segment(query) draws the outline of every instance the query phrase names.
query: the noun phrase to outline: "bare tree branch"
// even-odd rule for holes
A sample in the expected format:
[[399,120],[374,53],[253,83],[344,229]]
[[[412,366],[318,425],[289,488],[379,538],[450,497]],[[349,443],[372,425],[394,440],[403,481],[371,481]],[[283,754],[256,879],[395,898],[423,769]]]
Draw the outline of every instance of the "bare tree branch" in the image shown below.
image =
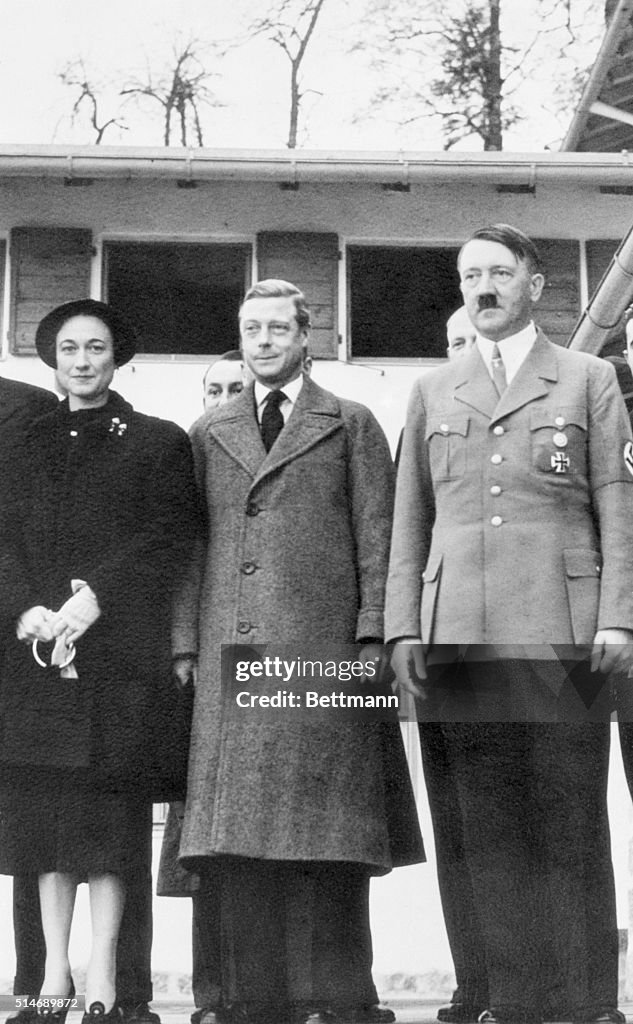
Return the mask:
[[78,91],[77,97],[73,105],[70,117],[71,123],[75,123],[83,110],[87,109],[89,123],[95,134],[94,144],[99,145],[102,141],[107,129],[115,126],[122,130],[128,130],[128,126],[123,119],[115,116],[102,120],[99,115],[99,100],[98,96],[99,88],[90,78],[87,72],[83,58],[78,58],[67,64],[65,68],[59,73],[59,77],[63,84]]

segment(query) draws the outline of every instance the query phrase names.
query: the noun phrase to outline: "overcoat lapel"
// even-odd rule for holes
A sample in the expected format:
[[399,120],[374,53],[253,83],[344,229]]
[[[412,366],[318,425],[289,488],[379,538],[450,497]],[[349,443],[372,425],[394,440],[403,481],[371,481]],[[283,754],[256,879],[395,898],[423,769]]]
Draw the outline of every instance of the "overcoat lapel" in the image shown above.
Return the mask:
[[539,328],[535,343],[515,376],[503,394],[499,396],[479,352],[476,348],[467,356],[459,360],[455,374],[455,400],[468,405],[488,418],[493,423],[511,414],[526,404],[548,394],[550,382],[554,382],[559,378],[555,350]]
[[558,370],[556,356],[552,346],[543,333],[539,330],[534,344],[511,383],[500,397],[493,416],[493,422],[511,414],[523,406],[548,394],[550,389],[550,383],[558,380]]
[[254,484],[258,483],[268,475],[299,456],[335,430],[340,428],[342,422],[339,404],[335,398],[310,380],[305,379],[297,401],[289,420],[269,453],[265,451],[255,410],[253,384],[249,385],[235,400],[212,413],[207,425],[207,430],[223,448],[253,479]]
[[454,396],[456,401],[464,403],[482,414],[487,418],[491,419],[499,400],[499,396],[478,349],[474,348],[468,355],[461,358],[455,365],[455,389]]

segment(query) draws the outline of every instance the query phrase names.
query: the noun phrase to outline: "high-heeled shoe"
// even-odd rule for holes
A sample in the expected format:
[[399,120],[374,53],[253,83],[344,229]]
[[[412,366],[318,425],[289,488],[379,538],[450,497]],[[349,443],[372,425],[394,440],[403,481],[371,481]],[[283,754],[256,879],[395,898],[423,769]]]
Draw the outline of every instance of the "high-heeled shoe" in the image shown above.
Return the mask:
[[82,1024],[121,1024],[123,1018],[121,1010],[116,1000],[110,1010],[106,1013],[104,1003],[97,1001],[92,1003],[83,1015]]
[[[75,986],[72,977],[68,997],[49,997],[50,1002],[55,1003],[64,999],[65,1005],[59,1009],[54,1006],[38,1006],[34,1018],[36,1024],[64,1024],[69,1010],[71,1007],[71,1003],[75,996]],[[44,995],[40,999],[47,999]]]

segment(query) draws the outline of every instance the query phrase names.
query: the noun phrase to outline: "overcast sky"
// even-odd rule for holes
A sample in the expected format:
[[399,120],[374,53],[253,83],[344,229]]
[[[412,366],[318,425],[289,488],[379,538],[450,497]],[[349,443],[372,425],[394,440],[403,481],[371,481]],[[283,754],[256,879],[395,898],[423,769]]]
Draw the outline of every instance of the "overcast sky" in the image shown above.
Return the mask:
[[[83,125],[71,126],[68,116],[75,95],[57,77],[67,62],[81,56],[94,80],[103,85],[102,116],[115,114],[118,90],[130,73],[142,74],[147,61],[156,69],[166,62],[174,38],[206,40],[235,38],[254,14],[267,9],[265,0],[87,0],[2,0],[3,27],[0,39],[0,143],[85,143],[93,140]],[[354,113],[365,107],[378,80],[369,73],[366,56],[350,49],[364,27],[362,17],[365,0],[327,0],[305,68],[305,85],[324,94],[307,96],[308,134],[301,138],[308,147],[344,149],[442,148],[442,139],[438,127],[426,121],[403,132],[389,116],[365,117],[353,124]],[[275,148],[284,147],[287,133],[287,88],[288,64],[280,50],[261,40],[230,52],[218,68],[217,95],[226,106],[204,112],[205,144],[223,147]],[[530,122],[507,134],[506,149],[539,151],[559,138],[566,125],[549,113],[551,68],[545,62],[531,79],[527,93],[534,112]],[[131,107],[125,113],[134,132],[109,132],[104,141],[114,144],[160,145],[160,108],[155,117]],[[506,34],[519,43],[534,27],[530,7],[534,0],[511,0],[511,23],[506,22]],[[592,39],[599,41],[601,3],[579,0],[594,10]],[[476,140],[466,148],[482,148]]]

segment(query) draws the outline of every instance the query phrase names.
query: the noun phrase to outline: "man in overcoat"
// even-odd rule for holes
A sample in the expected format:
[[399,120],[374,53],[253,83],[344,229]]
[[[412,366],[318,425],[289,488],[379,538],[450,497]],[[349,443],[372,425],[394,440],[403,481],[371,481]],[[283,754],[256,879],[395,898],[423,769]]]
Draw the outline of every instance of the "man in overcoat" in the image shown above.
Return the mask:
[[[392,663],[402,683],[419,694],[420,717],[443,723],[447,777],[456,788],[455,827],[460,831],[488,983],[488,1006],[462,1006],[466,1020],[483,1010],[485,1019],[510,1024],[539,1021],[543,1012],[541,935],[550,934],[564,984],[564,1001],[575,1021],[617,1021],[617,933],[606,805],[610,703],[606,675],[630,667],[633,635],[633,449],[629,425],[612,367],[595,357],[554,346],[534,325],[531,315],[545,285],[536,248],[523,233],[503,224],[477,231],[461,250],[458,264],[466,307],[477,332],[476,347],[462,359],[427,374],[415,383],[409,406],[398,479],[386,612],[386,638],[396,642]],[[447,914],[449,940],[456,922]],[[431,813],[440,813],[430,789]]]
[[252,287],[240,310],[240,328],[244,358],[254,380],[233,402],[213,410],[194,425],[191,436],[198,477],[208,511],[209,543],[175,610],[174,645],[176,670],[184,682],[198,665],[188,791],[181,851],[184,865],[215,874],[222,893],[222,961],[224,1014],[230,1021],[279,1022],[318,1011],[334,1021],[386,1024],[394,1014],[379,1006],[372,978],[368,904],[369,876],[424,857],[398,724],[331,719],[327,724],[289,713],[266,718],[234,707],[220,686],[220,644],[253,645],[284,642],[300,652],[306,645],[367,644],[383,637],[383,602],[391,519],[393,470],[386,439],[369,410],[323,390],[303,374],[310,317],[301,291],[284,281],[264,281]]
[[[16,465],[16,449],[30,423],[35,419],[56,407],[57,399],[52,393],[42,388],[0,377],[0,476],[3,493],[6,497],[10,488],[18,481],[22,467]],[[40,921],[37,879],[15,877],[13,887],[13,916],[17,963],[14,984],[14,993],[38,995],[43,974],[44,944]],[[0,649],[4,639],[0,637]]]

